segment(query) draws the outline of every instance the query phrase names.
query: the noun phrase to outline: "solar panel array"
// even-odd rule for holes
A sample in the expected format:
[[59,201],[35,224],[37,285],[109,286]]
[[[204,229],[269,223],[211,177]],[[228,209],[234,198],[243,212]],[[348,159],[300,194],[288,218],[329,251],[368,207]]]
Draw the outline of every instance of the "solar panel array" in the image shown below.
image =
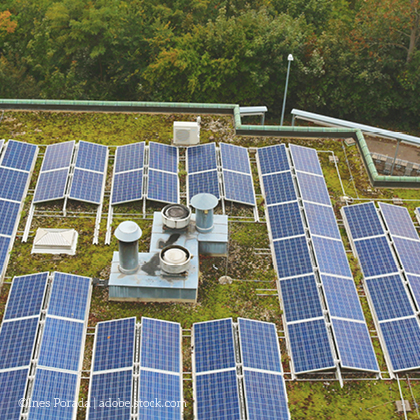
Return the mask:
[[307,372],[334,368],[335,364],[317,284],[300,208],[285,144],[281,144],[258,149],[257,155],[262,188],[266,203],[268,225],[272,244],[273,260],[279,281],[279,287],[283,308],[283,314],[292,357],[293,371],[298,374]]
[[19,221],[20,209],[26,193],[30,180],[31,173],[38,151],[38,147],[34,145],[12,140],[9,140],[2,155],[0,166],[0,277],[2,277],[6,268],[9,252],[14,240],[15,231]]
[[151,142],[149,144],[148,184],[147,187],[147,198],[150,200],[167,203],[179,203],[179,190],[178,167],[179,160],[177,147],[159,143]]
[[75,143],[75,141],[66,142],[48,145],[45,154],[37,184],[35,191],[33,203],[38,203],[60,199],[64,198],[66,191],[67,182],[70,170]]
[[[418,350],[420,345],[420,326],[410,294],[400,273],[398,265],[377,210],[373,202],[344,207],[341,209],[348,234],[351,239],[353,248],[357,256],[364,275],[366,288],[370,304],[390,368],[394,372],[414,369],[420,367],[420,354]],[[401,224],[401,232],[405,235],[411,235],[407,225],[394,219],[389,226],[390,232],[395,232],[396,222]],[[382,205],[384,218],[401,217],[401,213],[395,211]]]
[[256,202],[250,163],[247,149],[243,147],[224,143],[220,143],[220,148],[222,167],[224,191],[224,195],[226,200],[237,202],[254,206]]
[[74,170],[70,191],[69,198],[76,200],[99,205],[102,200],[106,173],[108,154],[108,148],[103,145],[80,141],[78,145],[77,157]]
[[378,372],[379,370],[371,340],[343,244],[341,238],[329,195],[316,150],[295,145],[290,145],[290,151],[297,176],[297,181],[302,198],[307,222],[311,236],[312,244],[324,291],[327,306],[331,319],[333,334],[338,352],[341,366],[345,368]]

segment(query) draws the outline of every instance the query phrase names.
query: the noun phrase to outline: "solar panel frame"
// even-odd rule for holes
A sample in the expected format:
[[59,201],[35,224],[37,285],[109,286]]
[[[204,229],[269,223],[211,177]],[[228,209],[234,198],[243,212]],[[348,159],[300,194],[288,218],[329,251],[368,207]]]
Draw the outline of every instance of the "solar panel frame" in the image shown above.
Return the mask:
[[328,190],[325,181],[324,177],[297,171],[296,173],[297,177],[297,181],[302,199],[310,202],[322,204],[326,205],[331,206],[331,202]]
[[99,205],[103,198],[103,194],[105,178],[103,173],[94,172],[78,168],[75,168],[70,189],[69,198],[75,200],[89,203]]
[[285,172],[270,174],[263,176],[262,181],[262,187],[265,199],[265,202],[267,206],[269,205],[282,203],[297,200],[297,196],[291,172]]
[[36,156],[38,152],[38,147],[35,145],[14,140],[9,140],[6,145],[6,148],[2,155],[0,162],[0,167],[15,169],[30,173],[33,167]]
[[298,202],[294,201],[295,202],[290,202],[278,204],[267,207],[267,221],[269,225],[269,230],[271,233],[272,240],[280,239],[290,237],[304,235],[305,231],[303,223],[301,211]]
[[79,141],[76,160],[75,168],[91,171],[104,174],[106,171],[108,156],[108,147],[100,144],[83,141]]
[[37,184],[35,189],[33,203],[38,203],[51,201],[65,198],[67,188],[68,178],[70,169],[70,165],[68,168],[45,172],[41,172],[39,176]]
[[385,229],[380,219],[376,208],[374,202],[370,202],[348,206],[344,206],[341,211],[350,230],[353,241],[364,238],[383,235],[385,234]]
[[149,144],[149,160],[148,164],[150,169],[176,174],[178,173],[179,157],[179,149],[175,146],[150,141]]
[[28,172],[19,171],[11,168],[0,167],[0,198],[13,201],[20,202],[23,200],[28,184],[29,176]]
[[186,153],[186,166],[188,175],[200,172],[205,172],[213,170],[217,170],[217,164],[216,143],[207,143],[199,145],[188,147]]
[[379,202],[379,207],[386,225],[391,235],[395,235],[401,237],[413,239],[419,241],[419,236],[414,226],[413,222],[407,209],[403,207],[381,202]]
[[71,164],[73,154],[75,145],[75,140],[71,141],[52,144],[47,146],[41,168],[41,173],[46,172],[52,171],[60,169],[69,168]]
[[413,240],[394,236],[393,241],[398,257],[402,267],[406,273],[420,275],[420,240]]
[[329,238],[341,240],[341,236],[338,228],[336,219],[333,210],[331,206],[326,206],[308,202],[304,200],[303,204],[307,221],[310,228],[312,234],[322,236]]
[[147,191],[146,195],[147,199],[154,201],[166,203],[179,203],[179,179],[177,174],[175,173],[164,172],[152,169],[149,169],[148,174]]
[[420,307],[420,276],[418,276],[407,274],[407,278],[409,283],[409,286],[412,292],[412,293],[418,310]]
[[299,171],[306,172],[319,175],[323,175],[322,169],[319,160],[317,151],[313,148],[309,148],[292,144],[290,144],[289,147],[290,152],[293,162],[294,167]]
[[12,236],[15,230],[17,219],[20,213],[20,207],[21,207],[20,203],[0,199],[0,216],[1,214],[0,223],[0,234],[7,236]]
[[226,200],[243,204],[255,206],[256,202],[255,198],[255,194],[252,176],[247,174],[238,173],[223,169],[222,173],[223,177],[224,195]]
[[29,370],[27,367],[22,369],[18,369],[0,372],[0,418],[11,420],[21,420],[21,413],[22,409],[17,402],[24,398],[28,378]]
[[9,255],[12,244],[11,238],[0,236],[0,278],[4,273],[4,271],[7,265],[8,261],[10,255]]
[[113,180],[112,190],[111,197],[111,204],[114,205],[138,201],[143,198],[143,181],[144,173],[143,168],[141,169],[127,172],[123,172],[115,174]]
[[138,142],[117,147],[115,155],[114,173],[116,174],[130,171],[137,170],[144,168],[145,148],[145,142]]
[[198,194],[202,193],[206,193],[213,194],[218,199],[220,199],[220,191],[219,178],[217,169],[215,169],[210,171],[193,173],[194,174],[188,174],[187,181],[187,191],[188,203],[192,197]]
[[283,144],[276,144],[278,145],[269,146],[257,149],[257,160],[260,172],[262,176],[269,174],[287,171],[291,170],[290,169],[290,164],[285,145]]
[[250,175],[252,174],[251,169],[248,152],[247,148],[240,146],[220,142],[220,152],[222,165],[222,169],[232,171]]

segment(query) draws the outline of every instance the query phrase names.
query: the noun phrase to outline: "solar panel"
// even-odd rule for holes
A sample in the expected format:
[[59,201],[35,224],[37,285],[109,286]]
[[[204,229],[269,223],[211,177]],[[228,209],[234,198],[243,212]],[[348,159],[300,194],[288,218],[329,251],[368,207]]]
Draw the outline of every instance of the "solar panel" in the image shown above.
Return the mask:
[[258,148],[257,153],[259,164],[260,169],[262,175],[290,170],[289,162],[287,156],[286,148],[284,144],[280,144],[278,145],[270,146],[262,148]]
[[209,143],[196,146],[188,147],[187,152],[187,170],[189,174],[217,169],[216,151],[216,147],[215,143]]
[[255,205],[255,197],[253,184],[252,177],[249,175],[233,172],[227,170],[223,170],[223,179],[224,183],[225,195],[226,200],[242,203],[244,204]]
[[324,319],[317,319],[288,325],[289,337],[295,373],[301,373],[332,368],[336,367],[335,366],[327,332],[326,324]]
[[0,369],[7,369],[26,366],[30,365],[38,326],[38,317],[26,319],[6,322],[3,322],[0,332],[0,352],[1,356],[0,361]]
[[411,275],[407,275],[408,280],[416,303],[418,308],[420,308],[420,277],[418,276]]
[[41,173],[38,180],[34,197],[34,203],[43,202],[53,200],[62,199],[65,195],[69,168],[64,169]]
[[314,149],[290,144],[289,147],[293,162],[296,170],[321,175],[323,174],[319,161],[317,151]]
[[282,373],[281,359],[277,333],[275,324],[264,322],[238,318],[241,352],[243,367]]
[[313,268],[305,235],[304,236],[285,239],[273,242],[276,265],[276,267],[279,279],[312,273]]
[[143,169],[133,171],[116,174],[114,178],[112,194],[112,203],[113,205],[121,203],[136,201],[142,199],[143,195]]
[[23,172],[12,169],[0,167],[0,198],[16,201],[18,202],[22,201],[25,191],[28,179],[28,173]]
[[84,331],[84,323],[47,317],[44,328],[42,342],[39,355],[39,360],[38,365],[42,366],[74,371],[78,371],[80,362]]
[[201,172],[188,175],[188,196],[190,200],[193,197],[198,194],[205,193],[213,194],[215,196],[219,199],[220,197],[218,175],[217,170],[212,170],[214,171]]
[[17,318],[33,316],[38,316],[41,311],[45,293],[49,272],[44,272],[44,273],[15,277],[12,284],[7,303],[4,318],[6,320]]
[[76,400],[76,392],[78,380],[77,374],[75,374],[41,369],[37,368],[31,401],[44,402],[50,402],[50,404],[30,404],[28,420],[51,419],[72,420],[77,410],[77,404],[54,404],[58,401],[68,401],[72,403]]
[[385,274],[397,273],[398,269],[386,237],[382,236],[373,238],[360,240],[355,242],[356,251],[365,277],[377,276]]
[[197,376],[195,381],[196,389],[197,420],[236,419],[240,419],[241,415],[236,370],[230,370],[219,372]]
[[301,235],[305,234],[300,209],[297,202],[289,202],[291,203],[286,203],[267,207],[268,217],[272,238],[272,240]]
[[415,228],[412,220],[406,208],[398,206],[380,202],[379,205],[389,231],[393,235],[419,240],[419,237]]
[[77,155],[76,168],[85,169],[96,172],[101,173],[105,173],[108,150],[107,146],[81,141],[80,140]]
[[312,236],[312,242],[320,272],[325,274],[329,274],[352,278],[352,276],[345,250],[341,241],[334,240],[316,236]]
[[328,207],[312,203],[304,202],[304,207],[307,220],[312,234],[314,235],[318,235],[342,240],[340,234],[332,207]]
[[86,277],[77,276],[69,274],[55,272],[54,279],[50,299],[48,310],[48,315],[52,315],[71,319],[84,320],[87,315],[87,309],[90,296],[90,291],[91,279]]
[[247,419],[252,420],[257,420],[261,419],[268,420],[289,420],[290,416],[287,404],[287,398],[284,380],[281,375],[277,375],[264,372],[258,372],[245,370],[244,374],[247,414]]
[[220,320],[193,324],[195,364],[196,373],[232,368],[236,366],[234,346],[232,319],[224,319]]
[[117,147],[116,151],[115,160],[115,173],[130,171],[143,168],[144,164],[144,152],[145,142],[138,142],[140,143],[135,143]]
[[266,205],[276,204],[291,201],[295,201],[297,197],[292,177],[290,171],[282,173],[267,175],[263,177],[263,183]]
[[6,237],[0,236],[0,274],[2,273],[5,268],[5,264],[9,253],[9,248],[11,240],[11,239]]
[[420,346],[420,330],[417,318],[416,317],[389,321],[381,323],[381,328],[391,361],[392,365],[394,371],[406,370],[420,367],[420,354],[419,350]]
[[115,369],[120,369],[132,367],[134,362],[134,353],[136,317],[103,322],[98,323],[96,334],[96,342],[94,355],[93,372]]
[[320,301],[317,284],[313,274],[307,276],[280,281],[280,285],[283,309],[286,317],[287,322],[291,322],[301,320],[313,318],[322,317],[323,313]]
[[170,173],[157,171],[155,170],[149,169],[148,175],[148,179],[147,198],[151,200],[167,203],[179,203],[179,182],[177,174]]
[[251,170],[247,148],[243,147],[224,143],[220,143],[222,166],[224,170],[228,170],[242,173],[247,174],[251,174]]
[[37,146],[35,145],[17,141],[13,140],[9,140],[1,162],[1,166],[11,168],[17,169],[29,172],[31,170],[37,150]]
[[365,322],[357,322],[349,320],[336,319],[332,319],[332,322],[334,334],[337,344],[341,365],[344,368],[367,370],[378,372],[379,370],[369,333]]
[[400,275],[394,275],[365,280],[378,320],[380,321],[410,316],[414,313],[409,298],[405,289]]
[[345,216],[353,238],[354,240],[367,237],[380,235],[384,235],[384,230],[379,218],[376,208],[373,202],[343,207],[343,211]]
[[83,201],[95,204],[100,204],[102,196],[103,182],[104,178],[104,174],[95,172],[87,171],[80,169],[76,168],[74,171],[70,194],[69,198],[77,200]]
[[160,143],[150,142],[149,145],[149,168],[172,173],[178,173],[178,151],[177,147],[164,144]]
[[321,277],[328,308],[331,316],[364,321],[364,317],[353,279],[348,279],[331,276],[323,275]]
[[[92,375],[90,386],[90,391],[89,395],[90,407],[88,408],[86,420],[104,420],[106,419],[131,420],[132,394],[132,390],[133,372],[131,368],[130,370],[118,371]],[[103,404],[108,401],[115,402],[121,401],[121,404]]]
[[0,234],[8,236],[12,236],[15,226],[17,218],[19,214],[20,206],[21,204],[3,200],[0,199]]
[[20,420],[20,416],[21,408],[18,403],[25,396],[25,392],[28,374],[28,369],[18,369],[20,370],[15,370],[0,372],[0,418],[10,420]]
[[322,177],[304,173],[300,172],[297,172],[297,178],[302,198],[304,200],[316,203],[319,203],[327,205],[331,205],[328,190],[325,183],[325,179]]
[[41,168],[41,172],[49,171],[63,168],[67,168],[70,166],[74,148],[75,144],[75,141],[67,141],[69,142],[58,143],[47,146],[45,154]]
[[399,258],[404,269],[406,273],[415,274],[420,274],[420,241],[414,241],[409,239],[405,239],[397,237],[393,237],[394,244],[396,248]]
[[180,364],[181,346],[181,329],[179,324],[171,322],[147,318],[143,317],[141,331],[141,351],[140,366],[143,367],[171,372],[180,372],[181,368]]

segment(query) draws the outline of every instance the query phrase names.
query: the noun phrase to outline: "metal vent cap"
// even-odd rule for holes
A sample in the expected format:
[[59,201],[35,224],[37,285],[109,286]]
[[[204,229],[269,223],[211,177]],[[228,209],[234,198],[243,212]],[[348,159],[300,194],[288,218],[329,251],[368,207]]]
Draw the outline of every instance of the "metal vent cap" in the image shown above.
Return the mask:
[[161,213],[164,226],[171,229],[182,229],[188,226],[191,216],[191,210],[189,207],[179,204],[169,204],[162,209]]
[[171,274],[179,274],[183,273],[187,271],[190,265],[191,255],[187,248],[177,245],[173,245],[165,248],[161,250],[159,255],[161,268],[164,272]]

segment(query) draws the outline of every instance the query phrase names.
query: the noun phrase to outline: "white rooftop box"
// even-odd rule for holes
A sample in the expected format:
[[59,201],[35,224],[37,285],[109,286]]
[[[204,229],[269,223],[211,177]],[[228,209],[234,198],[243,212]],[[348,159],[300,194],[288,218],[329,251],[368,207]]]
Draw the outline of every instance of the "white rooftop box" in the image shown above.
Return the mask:
[[75,255],[78,237],[77,231],[73,229],[47,229],[39,228],[36,234],[32,250],[32,253],[64,254]]
[[200,140],[200,122],[191,122],[175,121],[173,127],[173,144],[177,146],[184,146],[195,145],[199,144]]

